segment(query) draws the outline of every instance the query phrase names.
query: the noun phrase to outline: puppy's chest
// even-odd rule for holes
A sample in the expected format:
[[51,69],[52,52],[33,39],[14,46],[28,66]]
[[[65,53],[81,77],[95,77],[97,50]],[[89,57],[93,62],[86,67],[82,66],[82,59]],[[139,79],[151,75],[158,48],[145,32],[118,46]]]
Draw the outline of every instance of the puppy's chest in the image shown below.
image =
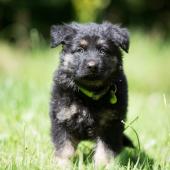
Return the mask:
[[68,107],[62,108],[62,109],[59,113],[58,111],[57,118],[62,122],[67,122],[65,123],[69,125],[68,126],[80,127],[83,126],[84,128],[87,127],[97,128],[100,127],[108,126],[110,121],[114,120],[112,119],[117,119],[117,113],[113,107],[105,106],[88,106],[78,103],[74,102]]

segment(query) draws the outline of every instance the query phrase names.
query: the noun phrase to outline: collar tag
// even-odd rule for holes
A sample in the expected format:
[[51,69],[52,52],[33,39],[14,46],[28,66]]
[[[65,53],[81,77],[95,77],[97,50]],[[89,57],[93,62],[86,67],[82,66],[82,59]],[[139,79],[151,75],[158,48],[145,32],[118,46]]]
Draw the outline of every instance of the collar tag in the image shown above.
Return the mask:
[[112,89],[110,92],[110,97],[111,95],[110,99],[110,103],[113,104],[117,103],[117,98],[114,91]]

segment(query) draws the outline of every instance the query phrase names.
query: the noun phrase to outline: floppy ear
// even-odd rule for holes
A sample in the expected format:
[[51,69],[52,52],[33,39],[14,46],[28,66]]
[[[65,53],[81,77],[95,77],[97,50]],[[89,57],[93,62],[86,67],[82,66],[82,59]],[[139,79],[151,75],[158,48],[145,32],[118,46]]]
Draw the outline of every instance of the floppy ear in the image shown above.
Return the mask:
[[51,33],[51,47],[53,48],[61,44],[65,44],[68,39],[75,33],[75,30],[68,25],[55,25],[51,26],[50,35]]
[[111,42],[112,40],[114,44],[115,42],[115,45],[119,47],[124,50],[124,51],[128,53],[130,41],[129,43],[129,33],[127,29],[126,28],[122,28],[117,25],[108,24],[109,26],[109,33],[111,34],[109,34],[111,38]]

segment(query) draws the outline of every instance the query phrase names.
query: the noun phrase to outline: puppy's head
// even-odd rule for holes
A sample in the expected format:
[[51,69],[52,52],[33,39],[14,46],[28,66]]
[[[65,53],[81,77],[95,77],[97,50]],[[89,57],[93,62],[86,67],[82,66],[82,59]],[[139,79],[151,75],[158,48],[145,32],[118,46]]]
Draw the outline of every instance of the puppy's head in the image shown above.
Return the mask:
[[128,53],[129,45],[129,36],[127,30],[116,25],[113,25],[109,23],[97,24],[92,23],[90,24],[82,24],[72,23],[72,24],[60,26],[52,26],[51,31],[51,46],[55,47],[61,44],[63,45],[63,48],[61,58],[60,69],[62,69],[66,72],[71,75],[73,80],[77,83],[83,86],[90,87],[98,87],[102,86],[109,81],[112,76],[114,76],[118,70],[122,68],[121,49]]

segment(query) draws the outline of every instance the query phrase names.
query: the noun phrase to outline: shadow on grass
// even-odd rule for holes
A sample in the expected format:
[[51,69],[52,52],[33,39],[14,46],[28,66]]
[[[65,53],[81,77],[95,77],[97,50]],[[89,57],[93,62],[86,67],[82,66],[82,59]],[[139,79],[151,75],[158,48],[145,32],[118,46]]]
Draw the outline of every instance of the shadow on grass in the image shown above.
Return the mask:
[[129,166],[135,169],[134,167],[141,169],[153,170],[151,169],[153,169],[154,161],[154,160],[147,155],[144,151],[140,151],[136,149],[131,149],[125,148],[127,149],[124,149],[118,157],[118,161],[121,166],[125,166],[125,167]]

